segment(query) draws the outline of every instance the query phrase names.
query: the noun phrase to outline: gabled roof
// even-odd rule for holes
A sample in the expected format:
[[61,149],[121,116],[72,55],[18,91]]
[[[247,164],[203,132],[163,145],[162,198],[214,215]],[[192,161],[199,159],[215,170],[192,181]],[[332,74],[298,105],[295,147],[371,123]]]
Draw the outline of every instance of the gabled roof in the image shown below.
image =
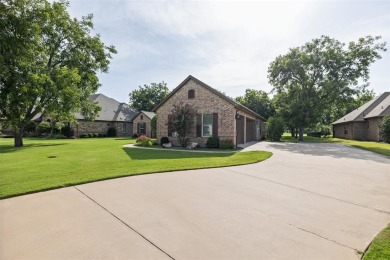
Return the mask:
[[[121,103],[114,99],[108,97],[102,94],[94,94],[90,96],[90,101],[97,102],[101,109],[98,114],[95,120],[102,121],[110,121],[129,122],[137,115],[137,111],[133,110],[130,106],[124,103]],[[84,119],[83,115],[80,112],[75,114],[76,119]]]
[[262,121],[266,121],[266,119],[260,115],[255,112],[244,106],[232,99],[232,98],[228,97],[219,91],[215,89],[201,81],[191,75],[190,75],[180,84],[165,98],[156,106],[154,107],[152,111],[155,112],[160,107],[168,100],[180,89],[188,82],[191,80],[195,81],[197,83],[211,92],[215,94],[226,101],[231,104],[237,109],[241,110],[257,118],[264,120]]
[[149,119],[153,119],[156,115],[154,112],[144,111],[143,110],[138,113],[137,114],[133,119],[142,113],[146,115]]
[[384,117],[382,116],[390,115],[390,92],[386,92],[383,94],[388,94],[386,98],[381,102],[364,117],[365,119],[369,118],[378,117]]
[[390,96],[390,92],[386,92],[376,97],[370,101],[366,103],[360,107],[354,110],[348,114],[334,122],[333,124],[338,124],[350,122],[360,121],[364,121],[365,118],[379,116],[384,111],[381,111],[381,106],[382,102],[386,100]]

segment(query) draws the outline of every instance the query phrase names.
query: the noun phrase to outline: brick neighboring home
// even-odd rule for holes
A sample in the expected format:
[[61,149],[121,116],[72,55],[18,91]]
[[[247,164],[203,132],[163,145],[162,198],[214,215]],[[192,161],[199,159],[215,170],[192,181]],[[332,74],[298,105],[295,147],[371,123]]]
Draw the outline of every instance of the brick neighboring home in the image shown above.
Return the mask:
[[333,136],[337,138],[350,139],[366,141],[383,141],[379,126],[381,121],[383,117],[390,114],[390,92],[386,92],[370,101],[348,114],[333,123]]
[[173,137],[170,115],[174,104],[181,102],[192,105],[197,111],[196,122],[192,130],[189,134],[190,141],[198,143],[202,146],[206,144],[208,137],[216,136],[223,140],[232,140],[235,145],[243,144],[250,141],[261,140],[265,135],[265,127],[264,122],[266,121],[263,117],[211,87],[190,75],[177,87],[159,104],[153,110],[157,116],[157,140],[160,142],[161,137],[167,136],[174,145],[178,145],[177,138]]
[[145,135],[149,137],[155,137],[153,136],[152,136],[151,125],[151,121],[156,115],[155,113],[146,111],[140,111],[133,119],[133,133],[135,133],[139,136],[141,135]]
[[117,100],[108,97],[102,94],[95,94],[90,96],[90,100],[98,103],[101,108],[98,115],[94,121],[89,121],[85,120],[81,113],[77,113],[75,114],[78,124],[72,124],[71,127],[73,128],[75,136],[79,136],[85,133],[92,133],[107,134],[107,130],[111,127],[116,127],[117,136],[131,136],[133,133],[133,128],[132,119],[136,116],[138,112],[129,107],[127,104],[118,102]]

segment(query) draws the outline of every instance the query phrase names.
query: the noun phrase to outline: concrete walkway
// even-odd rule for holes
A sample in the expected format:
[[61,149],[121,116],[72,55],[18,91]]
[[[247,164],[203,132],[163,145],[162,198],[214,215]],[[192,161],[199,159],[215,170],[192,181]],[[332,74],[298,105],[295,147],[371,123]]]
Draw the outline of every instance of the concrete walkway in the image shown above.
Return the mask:
[[174,172],[130,177],[99,182],[8,199],[0,201],[0,259],[182,259],[360,259],[359,251],[364,251],[375,235],[390,222],[390,159],[370,152],[337,144],[295,144],[262,142],[249,146],[246,150],[271,150],[275,155],[268,160],[257,164],[225,168]]

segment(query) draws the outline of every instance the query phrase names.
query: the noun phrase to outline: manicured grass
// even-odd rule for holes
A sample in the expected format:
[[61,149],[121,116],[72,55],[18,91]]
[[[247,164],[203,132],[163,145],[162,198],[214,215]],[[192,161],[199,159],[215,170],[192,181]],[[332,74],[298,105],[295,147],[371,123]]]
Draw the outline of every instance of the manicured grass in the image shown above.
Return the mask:
[[386,260],[390,259],[390,223],[373,241],[365,254],[363,258],[363,260]]
[[[341,143],[358,148],[371,151],[377,153],[385,155],[390,156],[390,144],[374,142],[366,141],[360,141],[343,139],[328,137],[321,138],[313,137],[309,137],[305,135],[304,138],[304,142],[310,142],[331,143]],[[281,139],[282,142],[298,142],[298,140],[294,138],[291,137],[291,134],[284,134]]]
[[141,174],[171,171],[229,166],[253,163],[262,161],[270,157],[273,153],[257,151],[252,152],[212,153],[197,153],[182,151],[167,151],[133,148],[125,148],[121,146],[135,141],[123,138],[68,139],[62,140],[24,139],[25,146],[21,148],[13,148],[13,139],[0,138],[0,160],[1,164],[0,179],[0,198],[3,198],[78,184],[119,177]]

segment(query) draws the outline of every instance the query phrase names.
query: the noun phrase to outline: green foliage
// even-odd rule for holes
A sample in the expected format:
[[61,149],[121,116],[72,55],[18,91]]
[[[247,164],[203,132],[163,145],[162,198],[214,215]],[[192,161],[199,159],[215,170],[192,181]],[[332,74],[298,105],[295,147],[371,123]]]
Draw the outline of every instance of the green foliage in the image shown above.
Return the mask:
[[130,102],[130,106],[140,111],[142,110],[146,111],[150,111],[159,103],[169,94],[169,90],[166,83],[164,81],[160,83],[152,83],[149,85],[139,86],[139,89],[136,89],[129,93]]
[[69,138],[61,134],[50,134],[46,136],[46,139],[66,139]]
[[27,123],[40,112],[58,122],[63,121],[72,121],[75,112],[81,112],[86,119],[94,119],[99,109],[97,105],[89,101],[89,96],[97,91],[100,85],[97,72],[108,72],[108,67],[111,54],[116,53],[114,46],[105,46],[98,35],[91,35],[93,28],[92,15],[88,15],[79,20],[70,17],[67,10],[69,4],[65,1],[55,2],[44,0],[2,0],[0,4],[0,102],[0,117],[8,122],[15,131],[15,146],[23,146],[22,134]]
[[207,139],[206,146],[208,148],[219,148],[220,141],[219,137],[210,137]]
[[143,146],[147,147],[148,146],[152,146],[153,144],[153,143],[152,139],[144,135],[139,136],[136,140],[136,144],[135,145],[139,146]]
[[35,132],[36,131],[36,127],[37,127],[35,123],[33,121],[29,121],[26,125],[24,129],[25,133],[31,134]]
[[[302,140],[304,127],[308,127],[325,121],[330,122],[330,118],[326,120],[326,116],[330,117],[333,109],[342,106],[344,102],[352,97],[357,97],[367,92],[369,76],[369,66],[376,60],[381,58],[379,52],[386,51],[385,43],[378,43],[381,37],[374,37],[368,36],[360,39],[356,42],[351,42],[347,45],[329,37],[324,36],[313,40],[300,47],[292,48],[287,54],[279,56],[270,64],[268,71],[269,81],[277,95],[274,105],[278,107],[278,114],[284,118],[289,127],[300,127],[300,140]],[[359,86],[359,82],[364,83]]]
[[182,147],[186,147],[189,141],[187,137],[187,135],[192,128],[194,124],[194,120],[196,113],[196,111],[193,106],[188,104],[185,104],[182,102],[179,103],[174,105],[171,113],[172,117],[172,121],[173,125],[172,126],[173,130],[177,133],[178,140],[180,144]]
[[168,137],[161,137],[160,142],[161,145],[166,144],[164,143],[169,143],[170,142]]
[[157,116],[154,116],[151,120],[151,133],[152,137],[156,138],[154,137],[156,137],[157,129]]
[[90,136],[86,133],[83,133],[82,135],[81,133],[79,137],[82,138],[87,138]]
[[279,141],[283,134],[285,129],[283,119],[279,117],[271,117],[268,119],[267,126],[267,139],[273,141]]
[[40,134],[49,134],[51,131],[51,124],[48,122],[47,122],[44,121],[39,124],[37,129]]
[[380,259],[386,260],[390,259],[390,224],[383,230],[382,230],[372,242],[369,247],[367,251],[363,256],[363,260],[382,260]]
[[380,129],[382,133],[382,136],[384,140],[386,143],[390,143],[390,115],[386,115],[382,120],[380,125]]
[[232,149],[234,148],[234,144],[233,140],[220,140],[219,144],[219,148],[224,149]]
[[246,89],[245,95],[244,96],[240,96],[235,98],[236,101],[262,116],[267,119],[275,114],[275,109],[271,99],[269,97],[266,91],[251,89]]
[[137,133],[133,133],[135,134],[132,134],[132,138],[134,139],[138,138],[138,134]]
[[107,137],[115,137],[117,136],[117,132],[115,127],[110,127],[109,129],[108,127],[107,133]]

